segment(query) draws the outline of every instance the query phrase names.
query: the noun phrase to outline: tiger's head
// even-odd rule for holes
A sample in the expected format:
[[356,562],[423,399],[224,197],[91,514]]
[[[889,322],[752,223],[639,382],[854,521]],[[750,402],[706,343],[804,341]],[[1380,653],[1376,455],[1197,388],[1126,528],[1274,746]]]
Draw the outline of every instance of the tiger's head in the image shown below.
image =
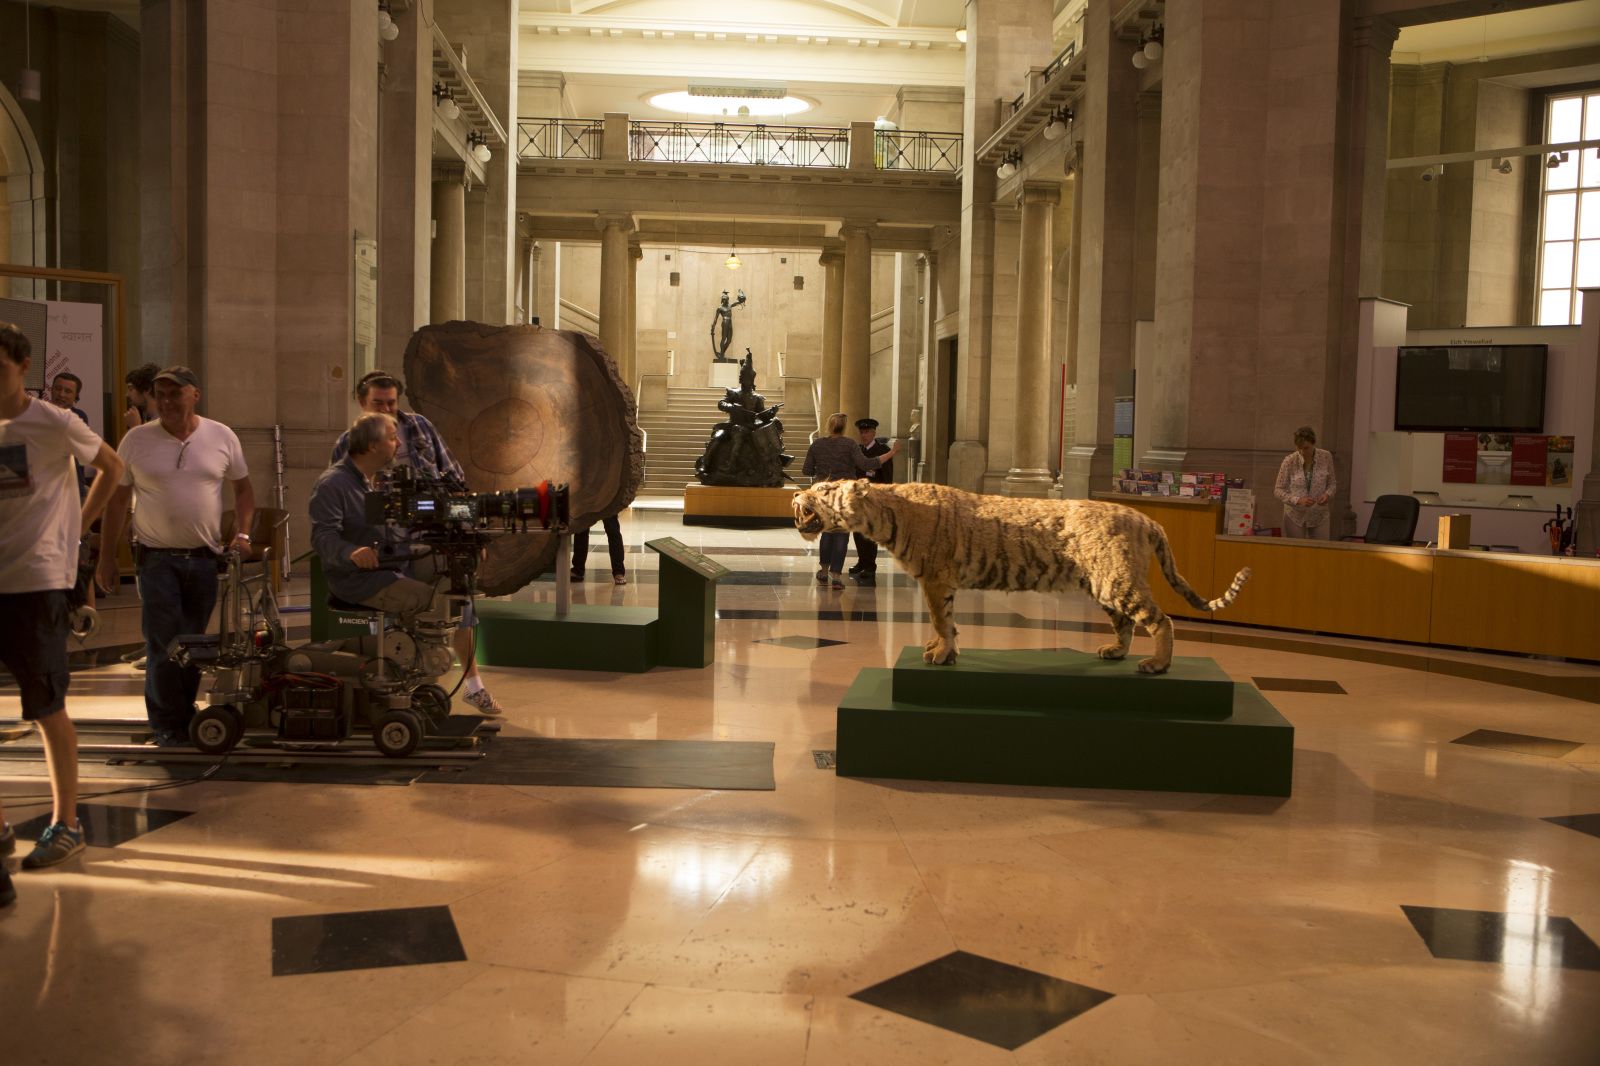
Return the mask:
[[865,503],[870,495],[867,480],[822,481],[796,493],[793,502],[796,528],[806,540],[814,540],[823,532],[861,531],[864,518]]

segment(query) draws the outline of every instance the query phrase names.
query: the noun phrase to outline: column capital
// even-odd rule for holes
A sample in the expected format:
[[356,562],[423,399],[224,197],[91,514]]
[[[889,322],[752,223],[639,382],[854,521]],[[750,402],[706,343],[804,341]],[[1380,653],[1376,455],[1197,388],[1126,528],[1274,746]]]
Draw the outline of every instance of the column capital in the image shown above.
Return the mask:
[[466,184],[466,170],[464,164],[459,161],[437,161],[432,164],[431,173],[431,180],[435,183],[443,183]]
[[635,260],[641,260],[643,255],[641,243],[636,239],[630,239],[629,246],[630,257]]
[[1390,56],[1399,33],[1399,27],[1385,16],[1362,16],[1352,20],[1350,35],[1350,42],[1354,47],[1370,49],[1378,53],[1385,58]]
[[847,219],[841,223],[839,234],[841,238],[847,238],[864,236],[869,238],[873,236],[876,219]]
[[636,228],[634,219],[631,213],[622,212],[618,213],[601,212],[596,215],[595,220],[596,228],[603,232],[614,227],[620,228],[624,233],[632,233]]
[[1027,180],[1022,185],[1017,198],[1018,205],[1039,204],[1059,204],[1061,197],[1060,182],[1052,180]]

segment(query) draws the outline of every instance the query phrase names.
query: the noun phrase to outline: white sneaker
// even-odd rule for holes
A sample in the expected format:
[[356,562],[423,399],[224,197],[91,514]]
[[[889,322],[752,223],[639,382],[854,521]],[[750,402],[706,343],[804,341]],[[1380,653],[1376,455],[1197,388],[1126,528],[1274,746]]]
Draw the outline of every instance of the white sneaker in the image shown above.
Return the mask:
[[488,717],[498,717],[504,713],[504,707],[497,702],[486,688],[481,688],[476,691],[466,695],[464,700],[482,715]]

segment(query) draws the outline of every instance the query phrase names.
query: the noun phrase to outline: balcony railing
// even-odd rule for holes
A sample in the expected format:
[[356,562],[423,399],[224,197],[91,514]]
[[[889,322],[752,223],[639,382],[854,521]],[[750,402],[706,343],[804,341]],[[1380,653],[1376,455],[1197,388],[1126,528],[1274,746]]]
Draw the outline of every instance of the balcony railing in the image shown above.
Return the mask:
[[874,134],[877,169],[902,171],[955,173],[961,170],[963,138],[961,134],[887,130],[880,130]]
[[518,123],[518,158],[557,159],[599,159],[601,155],[603,121],[587,119],[552,119],[527,119]]
[[[627,161],[684,164],[713,164],[844,169],[850,166],[850,128],[731,123],[640,120],[629,122],[626,147]],[[518,123],[518,158],[528,160],[553,159],[597,160],[621,157],[621,144],[607,145],[603,119],[527,119]],[[872,167],[879,170],[928,173],[959,173],[961,166],[962,140],[961,134],[878,129],[872,135]]]
[[849,161],[849,137],[847,129],[756,124],[694,123],[643,120],[630,123],[629,159],[635,161],[806,167],[846,167]]

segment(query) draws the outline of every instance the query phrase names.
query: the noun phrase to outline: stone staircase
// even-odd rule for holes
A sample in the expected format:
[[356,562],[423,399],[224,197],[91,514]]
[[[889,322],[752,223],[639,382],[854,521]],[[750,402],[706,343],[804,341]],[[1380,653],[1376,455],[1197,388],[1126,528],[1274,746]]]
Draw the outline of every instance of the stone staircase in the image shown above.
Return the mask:
[[[685,484],[695,481],[694,462],[703,452],[713,427],[724,418],[716,406],[726,392],[720,387],[697,388],[672,387],[667,390],[666,410],[641,411],[638,417],[639,425],[647,433],[646,478],[639,495],[643,497],[682,497]],[[790,472],[796,476],[807,445],[807,433],[786,424],[784,433],[785,450],[796,457]],[[784,402],[784,395],[765,393],[768,404]]]

